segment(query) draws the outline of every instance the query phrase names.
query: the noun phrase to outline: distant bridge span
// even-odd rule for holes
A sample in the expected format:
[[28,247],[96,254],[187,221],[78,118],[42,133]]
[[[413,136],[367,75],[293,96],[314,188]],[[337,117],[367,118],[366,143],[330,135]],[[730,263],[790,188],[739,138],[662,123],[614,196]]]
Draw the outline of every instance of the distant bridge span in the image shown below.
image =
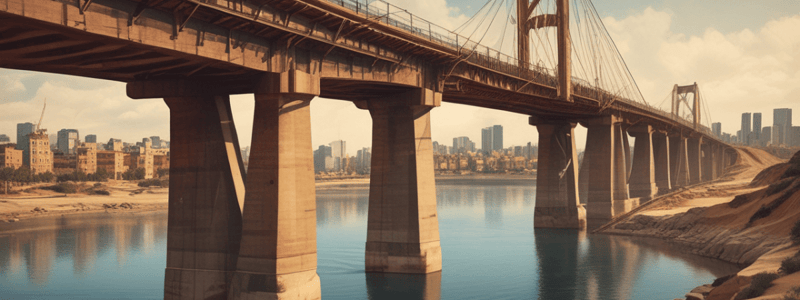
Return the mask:
[[[316,263],[315,200],[309,105],[314,96],[352,101],[359,108],[369,110],[373,120],[373,150],[366,260],[367,272],[429,273],[441,270],[429,112],[443,101],[526,114],[539,131],[539,163],[534,227],[584,228],[587,219],[607,220],[667,190],[716,178],[735,158],[734,152],[699,123],[699,106],[695,103],[692,121],[616,95],[566,75],[518,61],[411,15],[408,20],[393,17],[388,3],[385,9],[353,0],[0,0],[0,67],[82,76],[125,82],[131,99],[163,98],[170,108],[172,145],[168,250],[164,298],[179,299],[245,298],[262,295],[295,298],[318,298],[320,294]],[[255,94],[256,105],[249,173],[244,174],[228,96],[232,94]],[[579,122],[589,129],[585,160],[578,166],[573,129]],[[564,31],[561,11],[547,23]],[[631,154],[628,133],[637,138]],[[579,190],[586,196],[586,206],[579,204]],[[519,11],[533,11],[523,3]],[[559,69],[570,63],[559,59]]]

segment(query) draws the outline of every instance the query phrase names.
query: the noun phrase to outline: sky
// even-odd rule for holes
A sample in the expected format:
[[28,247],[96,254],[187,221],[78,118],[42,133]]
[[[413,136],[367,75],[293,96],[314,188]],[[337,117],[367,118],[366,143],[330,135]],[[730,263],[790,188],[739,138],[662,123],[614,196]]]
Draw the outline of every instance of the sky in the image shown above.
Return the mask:
[[[685,85],[698,82],[713,122],[722,122],[722,130],[733,134],[739,130],[742,112],[762,112],[762,126],[771,126],[773,108],[792,108],[797,116],[800,112],[800,1],[790,0],[731,1],[647,0],[595,0],[593,3],[647,101],[653,105],[663,103],[675,84]],[[99,142],[119,137],[127,142],[140,141],[143,137],[158,136],[169,141],[169,110],[161,99],[133,100],[126,96],[124,83],[62,75],[5,69],[0,69],[0,132],[16,140],[16,124],[24,122],[37,123],[41,115],[43,100],[48,99],[42,125],[52,134],[63,128],[79,129],[81,137],[96,133]],[[535,127],[528,125],[528,116],[454,104],[445,103],[431,111],[432,140],[451,146],[453,137],[466,136],[480,146],[480,129],[497,124],[504,126],[505,147],[537,142],[538,136]],[[359,110],[351,102],[318,98],[312,101],[312,142],[315,147],[336,140],[347,141],[347,154],[353,155],[362,148],[371,146],[371,119],[367,111]],[[394,0],[388,1],[443,27],[454,29],[468,20],[486,4],[485,0]],[[252,95],[236,95],[231,98],[235,122],[242,147],[250,145],[254,103]],[[579,126],[576,130],[576,143],[579,149],[585,145],[585,129]],[[488,37],[487,44],[496,44],[496,37]]]

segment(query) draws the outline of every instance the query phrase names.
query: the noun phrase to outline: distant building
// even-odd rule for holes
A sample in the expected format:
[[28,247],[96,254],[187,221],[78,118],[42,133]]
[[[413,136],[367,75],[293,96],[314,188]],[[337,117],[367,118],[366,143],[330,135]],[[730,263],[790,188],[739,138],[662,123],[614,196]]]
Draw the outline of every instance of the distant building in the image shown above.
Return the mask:
[[122,180],[122,174],[126,172],[129,168],[125,166],[125,157],[126,155],[130,156],[130,154],[126,154],[121,151],[105,150],[107,151],[97,151],[97,169],[104,169],[107,173],[112,175],[112,179]]
[[481,132],[482,142],[481,140],[482,150],[486,155],[491,155],[492,151],[501,151],[504,149],[503,144],[503,127],[500,125],[494,125],[494,126],[483,128]]
[[0,134],[0,144],[10,143],[11,142],[9,136],[8,136],[5,134]]
[[791,146],[800,146],[800,126],[793,126],[790,132],[790,137],[786,139],[789,140]]
[[346,156],[346,142],[341,140],[337,140],[332,142],[329,144],[331,149],[331,155],[333,159],[333,171],[340,171],[344,170],[343,160]]
[[464,136],[460,137],[453,138],[453,143],[452,150],[454,153],[458,153],[475,152],[475,143],[471,141],[468,137]]
[[74,155],[78,144],[79,138],[79,134],[78,130],[74,129],[63,129],[58,131],[57,148],[63,153],[69,155]]
[[16,144],[7,143],[0,145],[0,168],[10,167],[11,168],[16,169],[20,168],[23,164],[23,157],[22,150],[16,150]]
[[114,138],[110,139],[108,143],[106,144],[105,149],[109,151],[123,151],[124,147],[124,143],[119,139],[112,139]]
[[750,135],[752,127],[751,126],[751,113],[743,113],[742,116],[741,126],[740,143],[743,145],[749,145],[750,143]]
[[17,124],[17,140],[16,149],[23,151],[23,164],[28,166],[30,161],[29,142],[28,135],[34,132],[36,126],[32,123],[21,123]]
[[712,131],[715,137],[716,136],[717,138],[721,138],[722,134],[721,129],[721,122],[714,122],[716,123],[712,123]]
[[[314,172],[322,172],[327,171],[326,164],[326,159],[331,157],[331,147],[323,145],[320,145],[318,149],[313,151],[314,163]],[[330,162],[332,163],[332,158]],[[331,166],[332,169],[332,164]]]
[[752,132],[754,133],[753,137],[755,138],[751,141],[751,144],[756,144],[760,143],[761,138],[762,126],[762,114],[760,113],[753,113],[752,126]]
[[369,174],[371,170],[371,148],[362,148],[362,150],[358,150],[355,160],[355,171],[360,174]]
[[162,148],[162,142],[160,138],[160,136],[152,136],[151,135],[150,140],[152,144],[152,148]]
[[35,174],[44,173],[53,171],[53,153],[50,148],[49,139],[45,129],[41,129],[36,133],[32,133],[28,134],[27,138],[29,142],[28,150],[29,152],[29,160],[27,165],[30,166],[32,173]]
[[97,169],[97,147],[96,143],[89,143],[85,142],[79,144],[76,148],[76,152],[77,164],[76,169],[86,174],[96,173]]
[[769,145],[771,141],[772,131],[772,127],[768,126],[764,127],[763,127],[761,132],[760,139],[759,141],[761,146],[767,146]]
[[88,143],[97,143],[97,136],[95,134],[85,135],[85,142]]
[[792,110],[788,108],[782,108],[778,109],[774,109],[773,112],[772,140],[772,145],[791,145],[789,139],[790,135],[789,132],[792,125]]

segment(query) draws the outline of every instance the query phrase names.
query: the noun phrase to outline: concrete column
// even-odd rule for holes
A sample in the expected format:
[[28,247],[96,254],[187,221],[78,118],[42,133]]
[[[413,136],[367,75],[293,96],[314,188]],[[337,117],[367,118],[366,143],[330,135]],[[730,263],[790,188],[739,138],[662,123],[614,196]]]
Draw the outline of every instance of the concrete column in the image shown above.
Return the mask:
[[676,147],[671,147],[670,160],[672,164],[671,175],[673,176],[672,181],[673,187],[681,187],[689,185],[689,169],[687,139],[681,136],[676,136],[674,137],[670,137],[670,145]]
[[586,210],[579,204],[578,185],[578,176],[577,155],[574,138],[574,128],[577,124],[564,122],[554,123],[542,123],[537,121],[535,117],[531,117],[531,124],[536,126],[539,134],[539,144],[537,178],[537,187],[536,204],[534,214],[534,228],[575,228],[582,229],[586,227]]
[[630,193],[631,197],[637,197],[641,200],[648,200],[658,193],[655,177],[655,165],[653,147],[653,142],[652,138],[653,132],[652,126],[648,125],[639,125],[628,130],[635,138],[632,170],[630,177]]
[[317,274],[316,225],[316,204],[310,124],[310,101],[319,91],[319,77],[295,71],[265,76],[255,96],[255,107],[252,144],[246,187],[241,247],[237,265],[228,299],[321,299],[320,281]]
[[164,99],[170,109],[170,124],[171,150],[167,247],[167,262],[164,287],[164,299],[223,299],[227,296],[231,277],[236,268],[241,236],[242,222],[238,193],[244,194],[242,182],[241,160],[227,96],[170,97]]
[[370,272],[401,273],[429,273],[441,270],[441,250],[439,236],[430,123],[430,109],[440,105],[441,94],[426,90],[417,90],[400,95],[395,95],[356,104],[359,108],[368,109],[373,121],[372,155],[367,236],[365,259],[365,271]]
[[655,178],[658,192],[663,193],[672,189],[670,171],[670,148],[669,139],[665,132],[654,132],[652,135],[655,169]]
[[606,116],[587,121],[588,134],[584,159],[588,169],[588,186],[589,190],[586,208],[588,220],[608,220],[619,214],[630,210],[638,204],[637,199],[629,199],[627,179],[627,165],[624,147],[626,135],[620,125],[621,120],[614,116]]
[[701,145],[702,155],[702,166],[701,170],[702,180],[705,182],[713,180],[715,175],[715,171],[713,167],[713,145],[705,143]]
[[700,183],[702,180],[702,152],[701,148],[702,144],[702,138],[687,138],[687,153],[689,169],[690,183],[693,184]]
[[628,184],[629,157],[630,149],[628,141],[627,134],[620,124],[615,124],[614,127],[614,171],[613,173],[615,177],[614,182],[614,200],[624,200],[630,198]]

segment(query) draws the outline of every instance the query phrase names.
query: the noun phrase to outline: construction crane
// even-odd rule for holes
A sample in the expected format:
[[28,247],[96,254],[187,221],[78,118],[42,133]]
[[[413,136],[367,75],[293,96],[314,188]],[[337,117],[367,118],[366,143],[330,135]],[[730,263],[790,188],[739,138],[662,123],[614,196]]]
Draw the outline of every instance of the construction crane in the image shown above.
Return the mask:
[[44,98],[44,103],[42,113],[39,121],[36,126],[36,131],[38,134],[40,130],[40,126],[42,122],[44,114],[46,107],[46,98]]

